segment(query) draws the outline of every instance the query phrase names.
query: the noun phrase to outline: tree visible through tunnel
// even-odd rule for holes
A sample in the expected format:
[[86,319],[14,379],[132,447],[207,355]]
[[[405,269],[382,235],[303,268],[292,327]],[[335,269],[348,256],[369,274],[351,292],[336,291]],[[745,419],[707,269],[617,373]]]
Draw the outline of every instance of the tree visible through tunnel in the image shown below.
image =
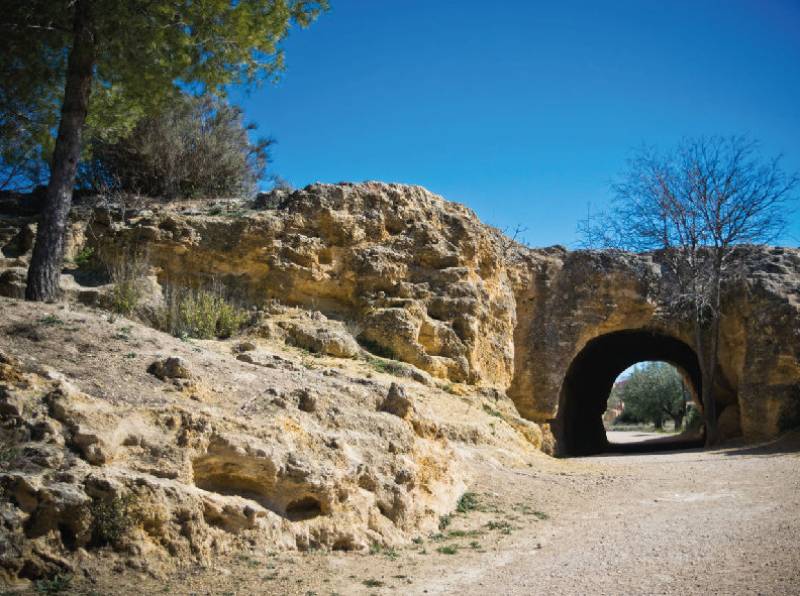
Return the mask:
[[[647,361],[635,364],[624,371],[615,381],[608,400],[608,406],[603,418],[609,441],[614,442],[620,437],[630,438],[623,433],[632,431],[650,431],[679,433],[684,430],[684,422],[688,415],[694,428],[698,414],[691,397],[691,391],[679,370],[669,363],[658,361]],[[613,437],[608,434],[609,430],[614,433]]]
[[689,345],[671,336],[646,330],[632,330],[606,334],[589,341],[572,362],[563,381],[560,398],[559,414],[554,426],[560,455],[570,456],[594,454],[612,450],[629,451],[636,450],[642,446],[612,444],[607,439],[603,418],[613,386],[620,374],[633,365],[640,362],[658,361],[672,365],[680,372],[690,391],[696,396],[700,393],[701,376],[697,356]]

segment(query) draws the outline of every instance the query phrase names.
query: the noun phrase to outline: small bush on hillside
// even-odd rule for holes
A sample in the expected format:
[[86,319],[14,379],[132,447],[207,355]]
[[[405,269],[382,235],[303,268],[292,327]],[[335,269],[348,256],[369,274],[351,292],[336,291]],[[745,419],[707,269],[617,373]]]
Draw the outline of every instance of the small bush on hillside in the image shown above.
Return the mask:
[[18,447],[10,443],[0,442],[0,470],[5,470],[11,468],[20,455],[20,451]]
[[219,98],[208,96],[195,97],[184,95],[171,102],[160,111],[141,119],[127,137],[109,142],[99,137],[92,138],[89,143],[91,158],[81,170],[81,184],[98,192],[109,189],[157,197],[174,198],[241,196],[253,194],[257,180],[262,178],[269,159],[268,150],[273,141],[268,139],[250,140],[249,134],[255,126],[244,124],[242,110]]
[[238,332],[248,319],[248,313],[227,299],[221,286],[216,284],[210,289],[191,289],[168,286],[165,291],[166,305],[158,319],[157,326],[178,337],[189,337],[201,339],[227,338]]
[[135,497],[129,493],[123,496],[116,496],[110,499],[95,499],[91,505],[93,540],[95,544],[100,545],[113,544],[119,541],[122,537],[132,526],[135,520]]
[[79,267],[87,267],[91,263],[95,250],[91,247],[88,246],[81,249],[73,259],[74,264]]
[[57,594],[67,592],[70,588],[72,580],[72,575],[67,575],[57,574],[49,578],[38,579],[34,584],[35,592],[39,594]]
[[149,273],[149,260],[144,253],[126,250],[117,255],[106,255],[101,259],[108,273],[109,278],[114,285],[111,294],[111,310],[122,315],[130,315],[135,311],[142,298],[141,280]]
[[458,503],[456,508],[459,513],[466,513],[478,509],[479,505],[478,498],[477,494],[472,492],[465,492],[459,499]]

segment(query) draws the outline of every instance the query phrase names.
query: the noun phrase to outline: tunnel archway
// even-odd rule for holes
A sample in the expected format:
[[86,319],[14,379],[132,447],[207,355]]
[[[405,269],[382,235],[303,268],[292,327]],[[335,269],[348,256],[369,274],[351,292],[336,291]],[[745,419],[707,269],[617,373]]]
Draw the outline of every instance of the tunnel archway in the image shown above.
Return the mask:
[[558,413],[554,426],[558,455],[571,456],[596,454],[608,450],[609,446],[602,419],[612,387],[618,375],[633,364],[644,361],[663,361],[674,365],[685,375],[696,395],[700,395],[701,385],[701,375],[698,359],[694,350],[685,342],[664,334],[648,330],[625,330],[606,334],[590,340],[571,362],[562,384]]

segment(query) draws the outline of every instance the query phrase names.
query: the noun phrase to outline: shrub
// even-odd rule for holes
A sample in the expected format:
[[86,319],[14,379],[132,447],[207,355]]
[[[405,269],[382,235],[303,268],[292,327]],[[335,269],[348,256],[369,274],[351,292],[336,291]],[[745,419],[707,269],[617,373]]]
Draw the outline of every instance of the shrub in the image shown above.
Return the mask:
[[115,496],[110,499],[96,499],[92,502],[91,509],[93,523],[92,527],[93,535],[93,542],[98,545],[114,544],[119,541],[135,522],[135,501],[133,494],[128,493],[122,496]]
[[466,513],[470,511],[477,510],[479,505],[478,500],[477,494],[470,492],[465,492],[459,499],[458,503],[456,508],[459,513]]
[[85,246],[76,255],[73,260],[74,264],[79,267],[85,267],[90,264],[91,261],[94,254],[94,249],[91,247]]
[[447,514],[440,516],[439,521],[439,525],[438,523],[439,530],[444,530],[449,526],[452,521],[452,514]]
[[5,470],[11,468],[19,457],[20,455],[20,451],[18,447],[12,444],[0,442],[0,470]]
[[72,576],[68,575],[57,574],[49,578],[41,579],[36,581],[34,585],[36,593],[43,594],[56,594],[66,592],[70,587]]
[[120,314],[129,315],[135,311],[142,298],[141,280],[149,273],[149,260],[144,252],[130,250],[124,250],[120,254],[110,255],[104,255],[101,259],[107,270],[110,279],[114,285],[111,295],[111,309]]
[[182,95],[159,111],[140,120],[128,136],[108,143],[97,135],[90,140],[91,159],[82,169],[81,181],[83,186],[98,190],[112,188],[121,191],[170,198],[237,196],[252,194],[257,181],[263,177],[268,160],[268,149],[272,141],[265,138],[252,143],[248,134],[255,127],[244,123],[241,109],[213,96],[194,97]]
[[227,338],[238,332],[247,320],[248,316],[244,310],[231,303],[225,296],[221,286],[214,284],[211,289],[190,289],[171,286],[166,286],[166,306],[159,318],[158,325],[162,330],[169,332],[178,337],[189,337],[201,339]]

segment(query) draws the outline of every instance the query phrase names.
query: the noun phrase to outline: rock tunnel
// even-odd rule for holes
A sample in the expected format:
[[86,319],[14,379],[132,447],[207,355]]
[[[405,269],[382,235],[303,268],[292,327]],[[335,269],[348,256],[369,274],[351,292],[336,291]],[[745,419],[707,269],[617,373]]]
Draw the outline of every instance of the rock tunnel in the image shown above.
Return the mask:
[[559,456],[576,456],[600,453],[607,450],[609,446],[602,420],[608,398],[617,376],[630,366],[643,361],[664,361],[676,366],[688,380],[695,396],[700,394],[701,373],[695,351],[684,342],[667,335],[647,330],[629,330],[610,333],[591,339],[571,362],[564,379],[559,399],[559,413],[554,425]]

